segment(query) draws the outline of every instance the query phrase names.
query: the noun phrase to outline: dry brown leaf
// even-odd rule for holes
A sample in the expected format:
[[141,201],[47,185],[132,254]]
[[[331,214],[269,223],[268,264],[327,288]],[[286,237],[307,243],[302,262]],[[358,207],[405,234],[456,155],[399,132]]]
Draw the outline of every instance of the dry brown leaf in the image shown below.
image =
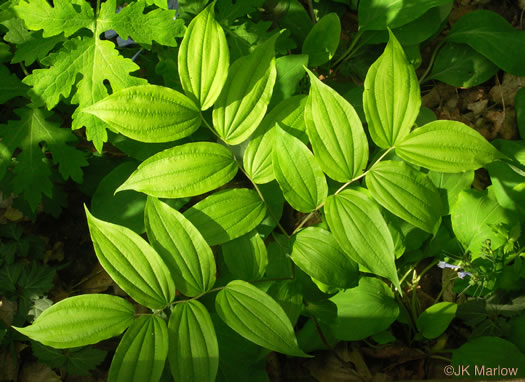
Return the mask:
[[26,363],[23,365],[20,377],[19,382],[61,382],[61,378],[49,367],[43,364],[36,362],[32,362],[30,363]]
[[508,73],[504,73],[503,82],[494,86],[490,91],[489,94],[493,103],[500,105],[504,102],[505,106],[513,106],[514,102],[515,96],[518,90],[525,86],[525,77],[517,77],[512,75]]
[[12,357],[12,353],[7,349],[0,349],[0,381],[17,381],[18,371],[18,367],[17,360]]

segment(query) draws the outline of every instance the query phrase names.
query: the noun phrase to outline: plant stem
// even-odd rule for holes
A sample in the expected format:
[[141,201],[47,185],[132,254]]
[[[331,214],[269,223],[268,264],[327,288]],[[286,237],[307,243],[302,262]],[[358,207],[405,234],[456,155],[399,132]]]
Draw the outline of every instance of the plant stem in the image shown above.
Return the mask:
[[[380,156],[368,170],[364,172],[360,175],[352,179],[346,183],[341,186],[334,194],[335,195],[339,194],[342,191],[352,183],[362,178],[376,166],[389,152],[396,147],[390,147]],[[313,211],[308,214],[301,222],[293,232],[291,236],[298,232],[304,225],[314,214],[316,212],[324,206],[326,202],[323,202]]]
[[424,82],[426,78],[429,74],[431,70],[438,52],[442,46],[445,42],[445,40],[442,40],[436,47],[434,50],[429,62],[429,64],[427,68],[420,78],[419,81],[421,85]]
[[362,31],[358,31],[354,36],[350,45],[344,53],[338,59],[333,65],[332,67],[334,68],[341,64],[344,61],[351,57],[351,54],[360,38],[362,35]]
[[[282,232],[285,236],[290,237],[290,236],[282,226],[279,221],[273,213],[269,205],[266,201],[263,195],[258,186],[244,169],[242,165],[238,159],[234,155],[234,159],[242,173],[247,177],[254,187],[260,198],[263,202],[268,212],[272,218],[275,222],[277,226]],[[206,120],[200,112],[201,119],[207,128],[221,141],[230,148],[230,145],[223,140],[214,130]]]
[[311,19],[314,24],[318,22],[317,21],[314,10],[313,5],[313,4],[312,0],[306,0],[308,8],[308,12]]
[[100,0],[97,0],[96,5],[96,15],[98,18],[100,11],[101,4]]

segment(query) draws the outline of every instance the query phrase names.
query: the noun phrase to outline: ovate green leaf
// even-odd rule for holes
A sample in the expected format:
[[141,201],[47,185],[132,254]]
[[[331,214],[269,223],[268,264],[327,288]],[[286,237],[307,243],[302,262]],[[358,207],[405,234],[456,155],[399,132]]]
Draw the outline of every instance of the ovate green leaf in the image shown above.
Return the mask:
[[175,286],[168,269],[159,255],[144,239],[130,229],[100,220],[92,216],[86,208],[88,223],[96,254],[101,264],[115,282],[136,301],[152,309],[158,309],[173,301],[175,297]]
[[358,278],[358,265],[346,255],[330,232],[318,227],[308,227],[297,234],[293,242],[291,258],[295,264],[307,274],[315,279],[320,281],[325,284],[340,288],[350,288],[356,285]]
[[306,37],[302,46],[302,53],[308,55],[309,59],[309,65],[313,67],[319,66],[331,60],[339,45],[341,30],[341,25],[339,17],[336,13],[329,13],[324,16],[315,24]]
[[238,167],[229,149],[216,143],[206,142],[197,142],[177,146],[154,155],[143,162],[137,169],[117,191],[132,189],[155,197],[176,198],[199,195],[221,186],[230,181],[236,174]]
[[451,3],[454,0],[428,0],[424,1],[416,0],[371,0],[360,2],[358,11],[359,25],[360,29],[367,30],[381,30],[387,27],[394,28],[402,26],[424,14],[428,9]]
[[158,252],[167,266],[174,280],[178,290],[186,296],[193,297],[207,291],[212,288],[215,281],[216,267],[212,251],[201,234],[181,213],[155,198],[148,197],[145,212],[145,221],[148,237],[152,245]]
[[399,314],[399,307],[395,299],[392,290],[380,279],[368,277],[361,277],[358,287],[339,292],[329,300],[337,305],[337,319],[330,327],[333,334],[338,340],[353,341],[363,339],[380,332],[390,327]]
[[511,213],[500,206],[497,201],[490,198],[486,192],[482,192],[475,190],[467,190],[460,193],[456,203],[453,207],[451,213],[451,217],[452,227],[455,235],[466,251],[470,251],[473,259],[480,257],[483,246],[489,241],[492,251],[506,244],[507,238],[497,234],[496,229],[499,225],[505,225],[507,230],[513,225],[513,221]]
[[275,143],[272,156],[274,173],[277,180],[286,200],[296,209],[302,212],[310,212],[314,210],[325,201],[328,191],[326,180],[321,168],[308,148],[298,139],[294,137],[281,128],[277,127]]
[[261,237],[255,230],[238,238],[223,244],[222,249],[224,260],[229,270],[236,278],[248,281],[260,279],[264,275],[268,261],[268,257],[266,247]]
[[525,67],[522,65],[525,60],[525,36],[522,32],[517,30],[502,16],[494,12],[486,10],[479,10],[468,13],[463,16],[454,24],[446,38],[448,41],[466,44],[470,46],[479,53],[483,55],[503,70],[517,76],[521,76],[525,75]]
[[439,224],[443,209],[440,193],[431,181],[422,173],[414,169],[405,163],[397,161],[386,161],[376,164],[366,176],[366,183],[369,190],[376,201],[391,212],[417,227],[430,233],[435,232],[436,226]]
[[375,274],[389,278],[399,290],[399,283],[394,259],[394,245],[392,237],[385,221],[378,207],[364,191],[349,189],[328,198],[325,207],[326,217],[329,226],[340,246],[353,260],[362,265]]
[[83,112],[94,115],[109,125],[118,132],[130,138],[143,142],[156,142],[156,143],[173,141],[190,135],[200,127],[201,123],[199,110],[191,100],[179,92],[166,87],[151,85],[143,85],[123,89],[86,108],[82,109]]
[[24,328],[14,327],[18,331],[32,339],[55,348],[68,348],[92,344],[119,335],[132,323],[135,312],[133,306],[123,298],[101,294],[91,294],[71,297],[61,301],[44,311],[31,325]]
[[240,58],[231,65],[228,77],[220,95],[215,104],[213,112],[213,127],[224,141],[231,145],[239,144],[246,140],[255,130],[265,115],[271,96],[276,77],[274,50],[275,42],[280,34],[276,34],[264,43],[260,45],[249,55]]
[[431,170],[449,173],[459,172],[477,169],[488,163],[506,157],[496,149],[477,132],[462,123],[456,121],[440,120],[429,123],[422,127],[417,129],[396,145],[396,154],[410,163],[427,168]]
[[221,244],[239,237],[253,230],[264,218],[266,211],[264,204],[255,191],[248,189],[229,189],[212,194],[187,210],[184,215],[199,231],[206,240],[210,246]]
[[144,315],[137,318],[125,333],[117,348],[109,371],[108,382],[117,382],[121,381],[138,382],[148,381],[153,382],[159,381],[162,375],[165,363],[168,353],[168,330],[165,320],[156,315]]
[[168,325],[170,349],[169,358],[170,369],[174,379],[177,381],[194,381],[211,382],[215,381],[219,363],[219,351],[217,338],[214,327],[209,314],[205,307],[199,302],[195,300],[191,300],[174,306]]
[[443,333],[444,333],[455,316],[457,308],[457,304],[449,302],[442,302],[433,305],[426,309],[417,319],[417,328],[425,338],[432,339],[439,337]]
[[224,32],[221,26],[214,18],[214,2],[201,12],[189,25],[179,50],[178,61],[178,68],[183,89],[189,96],[194,98],[202,110],[206,110],[214,104],[222,89],[228,75],[229,59],[229,51]]
[[384,52],[370,68],[366,76],[364,87],[363,104],[370,134],[373,141],[381,148],[387,148],[393,146],[407,135],[414,124],[420,110],[421,100],[419,83],[414,69],[408,61],[402,48],[393,33],[389,32],[390,38]]
[[362,173],[368,161],[368,143],[360,120],[354,108],[341,96],[328,86],[322,83],[312,72],[308,71],[311,83],[310,93],[305,110],[305,120],[309,137],[315,155],[324,172],[333,179],[339,182],[346,182]]
[[309,357],[298,346],[294,331],[289,319],[279,304],[264,292],[252,285],[240,280],[231,281],[223,290],[218,293],[215,302],[217,313],[224,322],[243,337],[255,343],[268,349],[289,355],[303,357]]
[[244,153],[243,163],[245,170],[254,182],[260,184],[267,183],[275,179],[272,162],[272,153],[275,142],[276,129],[274,127],[277,122],[281,123],[281,126],[289,127],[288,132],[297,137],[304,137],[307,139],[305,131],[304,112],[307,97],[302,95],[297,95],[284,100],[280,103],[267,114],[251,138]]
[[465,44],[459,44],[448,42],[440,49],[432,68],[429,78],[438,80],[455,87],[460,87],[469,88],[480,84],[490,79],[500,69],[488,59]]

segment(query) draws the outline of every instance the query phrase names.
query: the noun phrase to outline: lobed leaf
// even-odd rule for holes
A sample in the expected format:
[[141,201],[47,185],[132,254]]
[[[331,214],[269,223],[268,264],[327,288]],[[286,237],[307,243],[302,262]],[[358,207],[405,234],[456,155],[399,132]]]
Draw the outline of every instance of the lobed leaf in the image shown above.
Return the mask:
[[174,147],[156,154],[144,161],[130,177],[118,188],[116,192],[129,189],[139,191],[155,197],[176,198],[199,195],[217,188],[229,182],[236,174],[238,167],[230,150],[220,144],[208,142],[195,142]]
[[215,302],[215,306],[218,314],[225,323],[243,337],[270,350],[293,356],[308,357],[298,346],[294,331],[289,319],[279,304],[264,292],[252,285],[240,280],[236,280],[227,284],[225,288],[218,293]]
[[326,202],[325,211],[328,224],[335,238],[341,247],[350,258],[365,267],[368,271],[387,278],[400,290],[394,255],[394,243],[390,232],[379,208],[364,191],[353,189],[346,189],[338,194],[329,197]]
[[190,135],[200,127],[201,123],[199,110],[191,100],[182,94],[167,87],[152,85],[141,85],[123,89],[114,93],[109,96],[86,108],[82,109],[82,112],[92,114],[106,123],[121,134],[138,141],[155,143],[175,141]]
[[92,216],[87,208],[85,208],[90,232],[96,254],[102,266],[116,283],[137,302],[152,309],[160,309],[175,299],[175,286],[168,269],[160,256],[144,239],[130,229],[100,220]]
[[14,326],[16,330],[34,340],[55,348],[68,348],[89,345],[119,335],[132,323],[135,311],[133,306],[123,298],[101,294],[90,294],[71,297],[57,303],[47,309],[29,326],[23,328]]
[[184,215],[198,230],[206,240],[210,246],[221,244],[239,237],[253,230],[264,219],[266,212],[264,204],[255,191],[248,189],[229,189],[212,194],[187,210]]
[[414,69],[407,59],[403,50],[393,33],[389,31],[390,38],[383,54],[372,64],[366,76],[364,85],[363,104],[371,138],[380,148],[388,148],[393,146],[407,135],[414,124],[419,113],[421,102],[419,83]]
[[427,124],[415,130],[396,145],[396,154],[403,159],[416,165],[435,171],[450,173],[475,170],[497,159],[506,157],[488,142],[479,133],[460,122],[445,120],[438,120]]
[[178,68],[182,86],[187,95],[195,99],[202,110],[210,108],[216,101],[228,76],[229,58],[229,51],[225,35],[221,26],[215,19],[214,10],[215,2],[213,2],[195,17],[189,25],[179,49],[178,62]]
[[215,381],[216,376],[219,364],[219,351],[217,338],[213,323],[209,314],[205,307],[201,303],[196,300],[188,300],[188,301],[175,305],[168,324],[170,351],[168,356],[171,372],[174,379],[178,381],[194,381],[211,382]]
[[127,381],[132,382],[141,382],[145,381],[154,382],[158,382],[161,378],[168,353],[168,330],[165,320],[156,315],[144,315],[138,317],[131,325],[124,335],[117,348],[110,367],[108,378],[109,382]]
[[288,133],[280,127],[277,127],[276,136],[276,140],[272,155],[274,173],[285,198],[290,204],[294,208],[299,211],[307,213],[313,211],[324,202],[328,194],[328,189],[326,179],[321,168],[308,148],[298,139]]
[[305,110],[305,122],[314,153],[322,169],[330,178],[343,183],[361,174],[368,161],[368,142],[360,120],[354,108],[341,96],[328,86],[324,84],[311,72],[307,70],[311,83],[309,98]]
[[231,65],[227,79],[213,109],[213,127],[221,138],[229,145],[239,144],[246,140],[255,130],[265,115],[271,96],[276,77],[276,72],[274,52],[275,42],[280,34],[276,34],[255,49],[252,53],[237,60]]
[[145,225],[151,245],[155,248],[167,266],[179,291],[186,296],[193,297],[203,293],[212,288],[215,281],[216,267],[213,253],[201,234],[181,213],[155,198],[148,197],[145,210]]
[[405,163],[396,161],[385,161],[377,164],[366,174],[366,183],[369,190],[376,201],[388,210],[406,221],[427,232],[432,233],[436,230],[443,212],[443,208],[440,193],[429,178],[422,173],[414,169]]

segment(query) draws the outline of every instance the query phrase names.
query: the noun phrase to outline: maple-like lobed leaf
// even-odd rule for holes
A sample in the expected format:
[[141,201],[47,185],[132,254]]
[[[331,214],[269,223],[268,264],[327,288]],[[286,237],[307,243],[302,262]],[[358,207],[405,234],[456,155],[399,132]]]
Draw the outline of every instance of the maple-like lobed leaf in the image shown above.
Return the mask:
[[21,153],[16,157],[17,163],[14,169],[13,191],[18,194],[22,193],[34,211],[42,199],[42,194],[51,197],[52,193],[51,170],[50,165],[39,144],[45,142],[52,153],[54,163],[58,164],[60,173],[64,179],[71,178],[77,182],[82,182],[82,168],[88,164],[82,152],[66,144],[77,140],[69,129],[61,129],[57,123],[45,120],[53,114],[45,110],[32,107],[26,107],[14,110],[21,120],[10,120],[7,125],[0,125],[0,135],[2,139],[3,149],[0,153],[0,166],[9,166],[12,156],[16,149],[21,149]]
[[177,45],[176,37],[183,37],[186,28],[183,20],[174,20],[177,10],[156,9],[144,14],[146,4],[144,0],[139,0],[124,7],[117,13],[115,13],[116,0],[109,0],[102,4],[100,16],[97,20],[97,31],[104,31],[112,29],[116,31],[122,39],[127,40],[130,36],[136,43],[151,45],[153,40],[163,45],[175,47]]
[[43,30],[43,37],[50,37],[63,33],[67,37],[84,28],[94,31],[95,25],[95,18],[93,9],[89,3],[84,0],[54,0],[54,8],[45,0],[21,0],[19,4],[14,7],[15,12],[20,19],[24,20],[26,27],[31,30]]

